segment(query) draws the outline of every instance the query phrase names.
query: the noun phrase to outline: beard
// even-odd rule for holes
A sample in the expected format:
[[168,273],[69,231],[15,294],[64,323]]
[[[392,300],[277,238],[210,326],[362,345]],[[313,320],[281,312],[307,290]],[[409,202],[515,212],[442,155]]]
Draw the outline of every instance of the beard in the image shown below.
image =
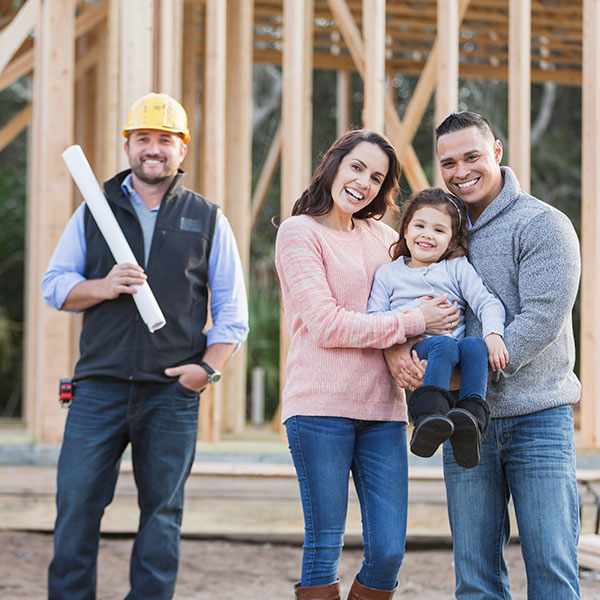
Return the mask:
[[158,157],[146,155],[131,161],[131,168],[133,173],[138,179],[147,184],[152,185],[159,184],[171,178],[177,171],[177,165],[167,160],[162,163],[162,170],[158,173],[155,172],[151,175],[146,173],[144,169],[144,159],[151,159],[162,160]]

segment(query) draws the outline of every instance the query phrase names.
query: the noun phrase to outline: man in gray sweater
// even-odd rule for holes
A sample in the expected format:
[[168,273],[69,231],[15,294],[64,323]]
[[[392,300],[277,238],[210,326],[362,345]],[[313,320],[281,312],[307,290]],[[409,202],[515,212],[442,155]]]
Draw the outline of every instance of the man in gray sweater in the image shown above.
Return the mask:
[[[507,567],[501,554],[509,540],[508,500],[513,498],[522,550],[528,576],[528,598],[579,599],[577,552],[579,528],[572,406],[580,399],[580,384],[573,371],[575,352],[571,316],[580,278],[580,256],[577,235],[566,215],[521,190],[512,169],[500,166],[503,151],[487,120],[474,113],[464,112],[448,116],[436,130],[436,151],[443,179],[449,191],[465,201],[470,222],[469,259],[491,292],[501,300],[506,308],[505,341],[511,360],[501,372],[490,375],[487,395],[492,421],[482,445],[480,465],[470,470],[459,467],[453,459],[450,443],[444,445],[444,466],[450,523],[453,535],[457,599],[505,599],[510,597]],[[468,308],[466,315],[466,335],[481,336],[481,324]]]

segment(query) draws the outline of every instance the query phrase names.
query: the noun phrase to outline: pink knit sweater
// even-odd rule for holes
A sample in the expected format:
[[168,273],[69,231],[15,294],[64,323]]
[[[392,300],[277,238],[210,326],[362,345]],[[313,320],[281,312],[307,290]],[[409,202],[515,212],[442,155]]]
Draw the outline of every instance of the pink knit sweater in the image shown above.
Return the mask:
[[282,223],[277,236],[275,261],[280,280],[283,305],[290,334],[290,346],[287,359],[285,387],[283,393],[282,420],[297,415],[337,416],[364,420],[407,421],[407,413],[404,393],[388,372],[381,349],[405,341],[406,337],[422,333],[426,326],[420,309],[401,314],[371,315],[365,314],[372,281],[377,267],[390,260],[388,248],[398,238],[393,229],[375,220],[356,220],[353,231],[343,232],[330,229],[308,215],[290,217]]

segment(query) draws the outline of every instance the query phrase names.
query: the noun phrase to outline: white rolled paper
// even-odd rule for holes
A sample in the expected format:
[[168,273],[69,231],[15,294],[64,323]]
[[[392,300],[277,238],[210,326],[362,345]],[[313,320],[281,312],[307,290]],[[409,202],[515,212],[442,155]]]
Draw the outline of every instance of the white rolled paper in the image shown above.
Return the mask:
[[[110,249],[117,264],[128,263],[138,265],[137,261],[103,193],[84,153],[79,145],[73,145],[66,149],[62,155],[64,161]],[[166,323],[164,316],[147,282],[136,287],[138,291],[133,295],[133,299],[142,318],[151,333],[163,327]]]

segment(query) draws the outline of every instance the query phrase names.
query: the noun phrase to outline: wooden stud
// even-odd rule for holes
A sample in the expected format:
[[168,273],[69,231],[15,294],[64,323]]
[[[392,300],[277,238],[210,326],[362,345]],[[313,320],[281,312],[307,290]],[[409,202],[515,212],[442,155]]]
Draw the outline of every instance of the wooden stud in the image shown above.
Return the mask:
[[531,0],[510,0],[509,11],[509,79],[508,89],[509,145],[509,162],[516,175],[523,190],[528,192],[530,188],[530,131],[531,85],[530,69],[531,61]]
[[[118,122],[124,125],[130,106],[141,96],[153,91],[153,52],[154,4],[153,0],[120,0],[120,11],[119,70],[120,82]],[[119,166],[124,169],[129,167],[125,153],[121,151],[119,155]]]
[[[235,166],[235,177],[229,177],[226,188],[225,211],[235,235],[243,267],[246,282],[248,282],[250,255],[250,224],[248,218],[251,207],[252,165],[252,103],[253,97],[252,82],[253,60],[253,2],[246,0],[228,0],[227,67],[226,164]],[[227,363],[223,380],[223,426],[226,431],[236,432],[243,430],[246,420],[246,373],[247,347],[245,343]]]
[[0,33],[0,73],[4,70],[12,57],[35,26],[38,18],[39,0],[27,0],[13,19]]
[[182,36],[183,14],[183,0],[154,0],[155,9],[154,28],[154,91],[166,93],[181,101],[182,91]]
[[73,185],[67,170],[61,162],[61,152],[73,143],[75,7],[75,0],[43,0],[40,6],[39,22],[35,42],[36,64],[34,87],[34,118],[32,130],[30,181],[27,212],[27,254],[25,362],[25,415],[29,433],[37,440],[47,443],[57,443],[62,437],[65,413],[54,400],[59,379],[73,374],[72,353],[70,348],[72,319],[69,315],[43,305],[39,290],[41,279],[53,251],[72,211]]
[[16,136],[20,134],[23,129],[31,122],[33,114],[33,104],[28,104],[18,113],[5,124],[0,130],[0,152],[9,144],[11,143]]
[[[448,115],[456,111],[458,107],[459,45],[459,25],[458,0],[440,0],[437,5],[437,34],[436,43],[438,48],[437,55],[437,82],[435,100],[435,124],[439,123]],[[443,187],[440,170],[434,167],[435,181],[436,186]]]
[[362,6],[363,22],[364,57],[364,75],[363,79],[364,99],[362,117],[363,126],[368,129],[383,133],[385,118],[384,114],[385,98],[385,51],[386,29],[385,25],[386,13],[386,0],[363,0]]
[[199,157],[202,136],[201,125],[201,112],[199,98],[200,91],[199,87],[200,75],[200,8],[196,3],[188,2],[184,4],[183,62],[182,67],[182,102],[188,117],[188,124],[191,136],[188,145],[188,153],[182,167],[186,172],[185,184],[188,188],[201,193],[202,187],[199,178]]
[[600,396],[600,372],[597,367],[596,357],[600,340],[600,105],[598,101],[600,97],[600,4],[595,0],[583,0],[584,13],[583,18],[582,152],[582,250],[583,262],[582,269],[581,306],[580,357],[582,388],[581,413],[581,430],[583,447],[600,448],[600,408],[598,404]]
[[[204,119],[204,191],[207,198],[224,208],[225,202],[225,171],[226,157],[225,146],[226,116],[225,110],[226,98],[227,0],[206,0],[205,39],[205,62],[204,95],[205,102]],[[210,386],[207,395],[205,392],[201,406],[201,438],[207,441],[216,441],[220,438],[222,415],[222,398],[223,390],[221,386]]]
[[352,120],[351,115],[351,71],[347,69],[338,69],[336,81],[336,105],[337,109],[336,128],[337,137],[341,136],[349,129]]
[[282,139],[282,128],[280,122],[274,135],[252,197],[251,210],[251,232],[255,227],[269,188],[280,162]]

